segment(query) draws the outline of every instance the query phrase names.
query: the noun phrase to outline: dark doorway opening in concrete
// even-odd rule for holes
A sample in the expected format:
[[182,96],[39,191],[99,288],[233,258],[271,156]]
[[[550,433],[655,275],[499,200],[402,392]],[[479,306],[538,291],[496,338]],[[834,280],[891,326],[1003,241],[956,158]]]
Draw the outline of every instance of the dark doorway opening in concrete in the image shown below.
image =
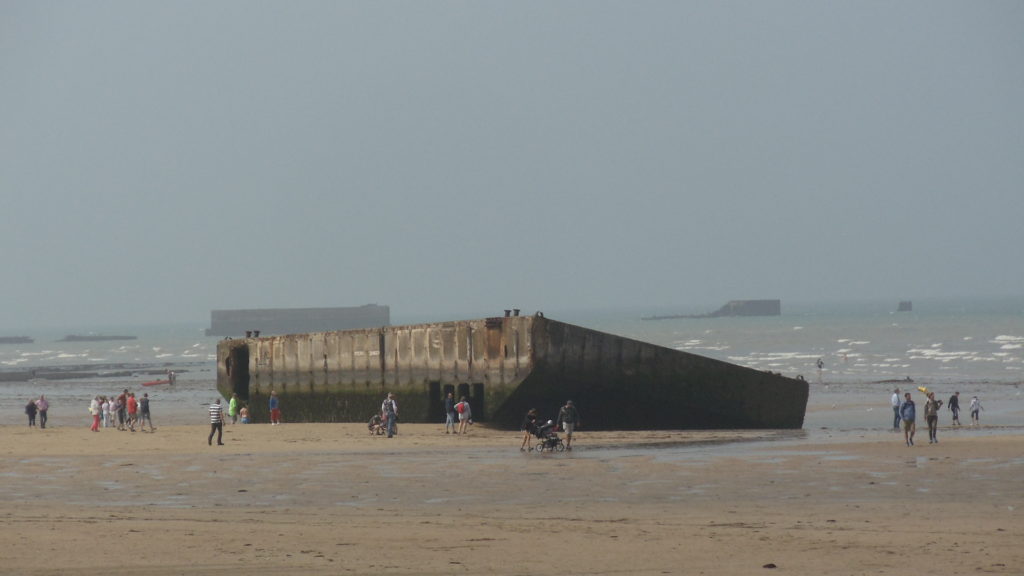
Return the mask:
[[484,389],[484,383],[472,383],[472,398],[471,405],[473,408],[475,414],[479,414],[479,419],[482,421],[487,419],[485,417],[486,411]]
[[245,401],[249,401],[249,349],[247,345],[232,347],[226,360],[226,372],[228,376],[232,392],[238,395],[239,398]]
[[442,390],[440,381],[430,381],[428,384],[428,399],[427,397],[428,406],[427,413],[429,422],[442,422],[445,420],[444,407],[444,399],[445,395]]

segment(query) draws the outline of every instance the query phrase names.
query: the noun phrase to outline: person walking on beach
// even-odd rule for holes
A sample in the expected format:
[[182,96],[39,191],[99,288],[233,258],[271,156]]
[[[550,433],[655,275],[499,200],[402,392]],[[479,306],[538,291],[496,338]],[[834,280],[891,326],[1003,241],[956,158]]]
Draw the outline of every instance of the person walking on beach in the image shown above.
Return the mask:
[[280,406],[279,399],[275,391],[271,391],[269,401],[269,405],[271,424],[276,425],[280,424]]
[[385,425],[388,438],[392,438],[396,431],[395,426],[397,422],[397,404],[392,393],[388,393],[382,404],[381,411],[382,417],[385,421]]
[[39,399],[35,402],[38,409],[39,422],[41,430],[46,428],[46,427],[49,404],[44,395],[41,395]]
[[138,403],[133,392],[128,394],[127,401],[127,406],[128,426],[130,431],[134,432],[138,417]]
[[468,426],[472,421],[472,414],[471,407],[465,396],[462,396],[459,403],[455,407],[459,420],[458,434],[466,434],[468,431]]
[[228,415],[230,416],[232,425],[237,423],[239,408],[239,401],[237,393],[232,393],[232,396],[229,401]]
[[942,400],[936,400],[933,392],[927,392],[927,400],[925,404],[925,413],[929,436],[929,443],[938,443],[937,436],[937,423],[939,410],[942,404]]
[[981,404],[977,396],[973,396],[969,406],[970,413],[972,426],[976,426],[980,424],[980,410],[984,409]]
[[224,418],[223,409],[221,405],[221,399],[217,398],[214,403],[209,405],[209,413],[211,425],[211,429],[208,438],[208,445],[212,445],[212,440],[215,433],[217,434],[218,445],[223,445],[222,438]]
[[113,427],[112,404],[110,398],[103,396],[101,399],[101,405],[102,415],[101,420],[103,428]]
[[92,423],[90,430],[94,432],[99,432],[100,420],[102,414],[102,410],[99,396],[95,396],[92,400],[89,407],[89,411],[92,416]]
[[900,415],[902,422],[907,447],[914,445],[913,438],[916,431],[916,408],[911,396],[911,392],[906,392],[904,401],[900,407]]
[[38,406],[34,400],[29,400],[25,408],[25,412],[28,417],[29,427],[34,427],[36,424],[36,419],[38,410]]
[[580,421],[578,412],[572,400],[568,400],[564,406],[559,410],[558,420],[566,435],[566,450],[571,450],[571,446],[574,430],[578,426]]
[[155,432],[155,428],[152,423],[150,408],[150,400],[148,397],[148,393],[144,393],[143,397],[139,402],[139,410],[140,414],[139,425],[141,431],[145,431],[145,424],[148,420],[150,428],[150,432]]
[[952,423],[957,426],[960,426],[961,424],[959,420],[959,413],[960,409],[959,404],[959,390],[950,397],[947,405],[948,409],[952,412]]
[[537,429],[536,427],[537,413],[536,409],[531,408],[526,414],[520,429],[523,433],[523,440],[521,446],[521,451],[527,451],[530,438],[535,434]]
[[118,423],[118,430],[122,431],[125,430],[126,420],[126,405],[128,390],[126,389],[117,397],[116,404],[116,408]]
[[444,409],[446,416],[445,431],[447,435],[451,432],[457,433],[455,421],[456,417],[454,397],[452,392],[448,392],[444,402]]
[[900,396],[900,392],[899,388],[895,388],[891,400],[891,404],[894,415],[893,426],[893,431],[899,431],[900,423],[901,419],[900,414],[900,407],[901,403]]

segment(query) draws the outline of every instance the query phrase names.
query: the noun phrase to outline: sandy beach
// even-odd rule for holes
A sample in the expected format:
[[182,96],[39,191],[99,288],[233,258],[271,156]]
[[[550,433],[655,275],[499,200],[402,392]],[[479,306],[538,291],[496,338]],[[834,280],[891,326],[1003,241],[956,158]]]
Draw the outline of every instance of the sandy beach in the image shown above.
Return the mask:
[[1024,448],[1020,436],[971,430],[943,431],[940,444],[928,445],[926,431],[918,435],[918,445],[909,449],[895,433],[874,431],[811,435],[806,432],[580,432],[573,452],[541,455],[519,451],[520,435],[476,425],[467,437],[445,435],[439,425],[403,424],[396,438],[369,437],[363,424],[228,425],[223,446],[207,446],[208,424],[162,426],[152,433],[61,427],[44,430],[4,426],[0,535],[5,543],[4,574],[383,574],[909,574],[1019,574],[1024,564],[1019,538],[1024,528]]

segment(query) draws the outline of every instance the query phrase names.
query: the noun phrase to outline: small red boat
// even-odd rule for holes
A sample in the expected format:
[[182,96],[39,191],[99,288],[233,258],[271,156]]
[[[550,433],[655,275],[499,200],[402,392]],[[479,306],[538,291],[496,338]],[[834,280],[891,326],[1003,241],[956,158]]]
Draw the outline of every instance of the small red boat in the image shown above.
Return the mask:
[[165,380],[157,380],[145,382],[142,383],[142,386],[151,386],[163,384],[167,384],[171,383],[171,380],[167,379],[163,379]]

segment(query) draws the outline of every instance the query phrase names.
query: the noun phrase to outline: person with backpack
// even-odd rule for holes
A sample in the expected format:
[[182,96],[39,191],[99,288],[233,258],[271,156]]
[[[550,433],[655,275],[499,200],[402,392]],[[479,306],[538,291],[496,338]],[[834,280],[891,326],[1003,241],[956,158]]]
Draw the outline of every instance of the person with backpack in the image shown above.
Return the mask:
[[455,409],[458,415],[459,421],[459,426],[457,434],[466,434],[468,431],[468,424],[472,424],[472,414],[470,405],[465,396],[462,396],[459,403],[455,405]]
[[396,431],[395,427],[397,420],[397,403],[395,402],[393,393],[389,393],[382,404],[381,410],[382,416],[384,420],[388,438],[392,438]]
[[914,446],[913,439],[916,430],[916,407],[911,397],[911,392],[906,392],[904,401],[900,407],[900,414],[902,422],[907,447]]

